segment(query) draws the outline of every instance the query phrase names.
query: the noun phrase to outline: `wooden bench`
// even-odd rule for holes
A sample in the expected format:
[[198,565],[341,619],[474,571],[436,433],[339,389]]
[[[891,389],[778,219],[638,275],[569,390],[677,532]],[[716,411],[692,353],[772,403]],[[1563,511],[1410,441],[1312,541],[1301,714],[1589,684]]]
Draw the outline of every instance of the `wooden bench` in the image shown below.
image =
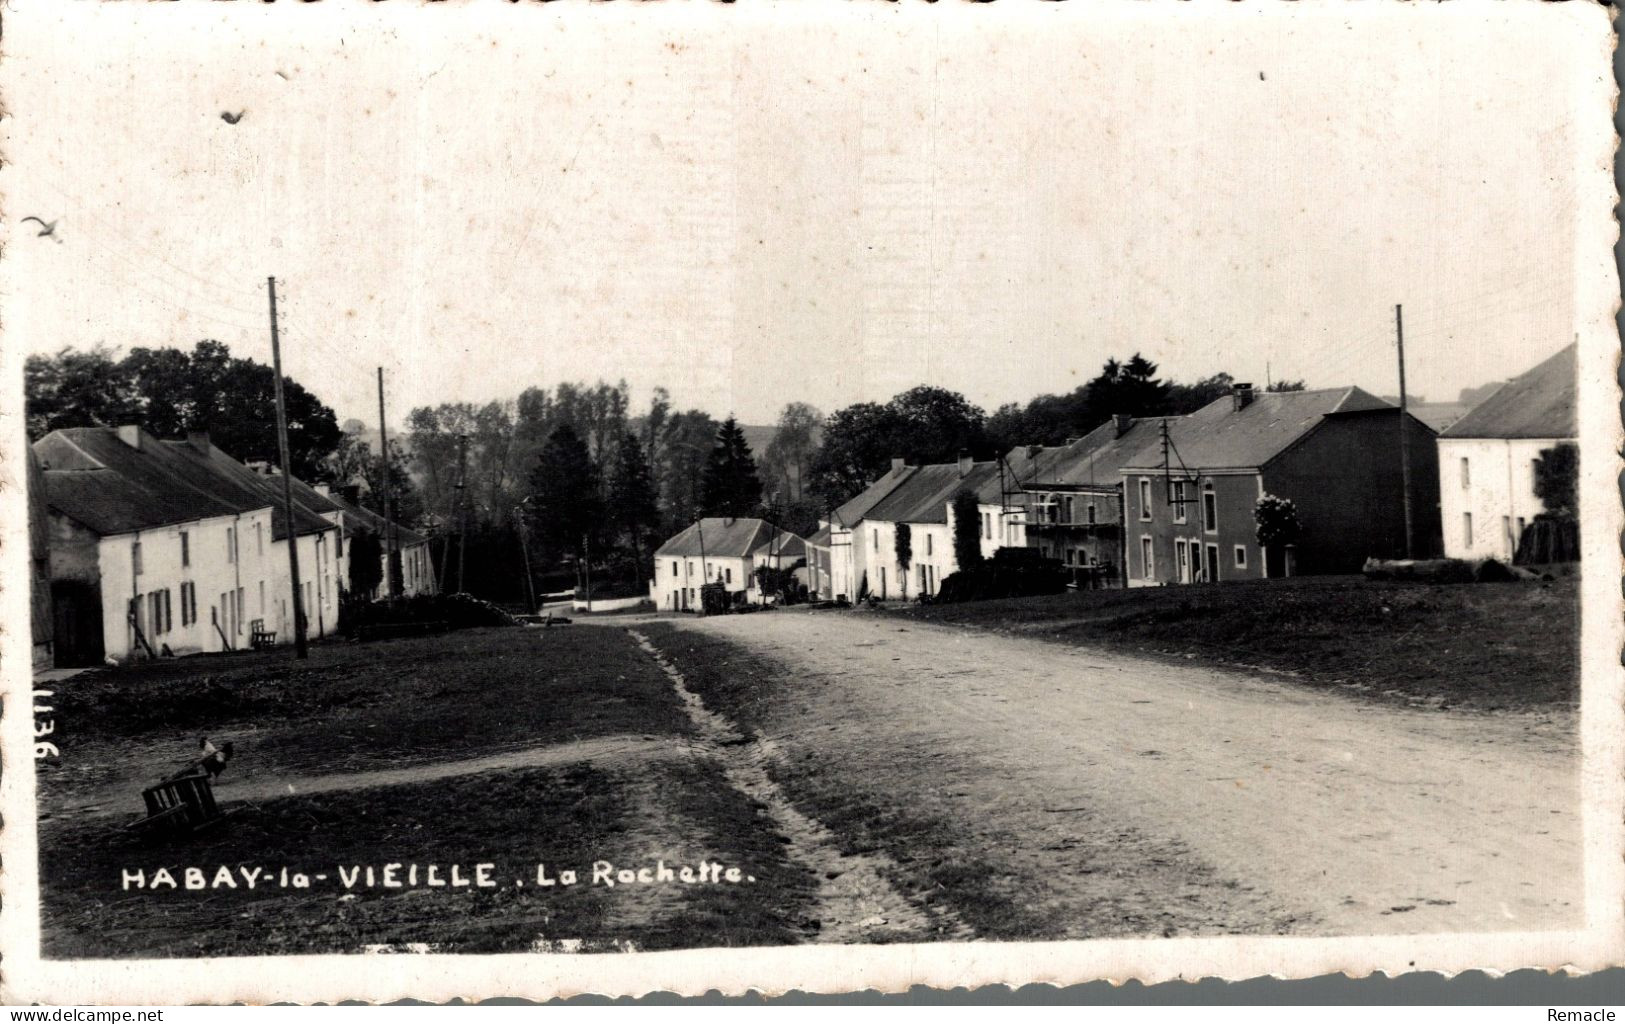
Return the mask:
[[128,829],[153,837],[178,836],[198,831],[219,823],[225,816],[216,805],[209,776],[199,773],[166,780],[143,790],[142,794],[147,812],[146,816],[128,825]]

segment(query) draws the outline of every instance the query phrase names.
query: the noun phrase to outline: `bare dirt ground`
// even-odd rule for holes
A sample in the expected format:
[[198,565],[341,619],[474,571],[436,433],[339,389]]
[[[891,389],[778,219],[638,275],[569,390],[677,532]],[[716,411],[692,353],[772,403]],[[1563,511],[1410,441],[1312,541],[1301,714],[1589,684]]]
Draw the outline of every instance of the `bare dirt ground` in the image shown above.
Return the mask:
[[[852,612],[785,612],[672,621],[649,635],[683,667],[683,638],[725,640],[778,666],[762,690],[717,710],[748,720],[778,750],[777,775],[796,793],[795,778],[825,778],[828,800],[868,800],[870,819],[907,813],[930,816],[956,837],[953,852],[989,871],[1011,906],[1027,901],[1063,921],[1080,915],[1118,885],[1127,929],[1173,933],[1272,930],[1327,934],[1550,929],[1582,923],[1578,760],[1571,712],[1485,714],[1379,706],[1271,680],[1266,674],[1221,670]],[[838,803],[813,809],[833,829]],[[899,847],[880,852],[905,863],[916,853]],[[694,649],[689,656],[714,661],[726,651]],[[1038,932],[1081,934],[1061,924]]]

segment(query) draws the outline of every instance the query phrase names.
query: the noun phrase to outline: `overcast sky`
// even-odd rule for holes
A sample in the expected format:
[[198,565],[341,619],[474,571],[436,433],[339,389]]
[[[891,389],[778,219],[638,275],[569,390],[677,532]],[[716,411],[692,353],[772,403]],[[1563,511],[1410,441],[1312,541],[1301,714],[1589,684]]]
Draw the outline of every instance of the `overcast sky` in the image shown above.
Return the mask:
[[1394,303],[1404,303],[1411,390],[1433,400],[1523,370],[1574,338],[1576,137],[1578,47],[1598,45],[1603,16],[1589,5],[1130,6],[1032,5],[603,6],[111,5],[16,0],[6,16],[7,214],[57,220],[57,240],[13,231],[6,254],[7,342],[32,350],[224,341],[237,354],[269,362],[265,277],[278,276],[286,370],[345,416],[376,420],[373,367],[386,367],[394,422],[415,404],[511,397],[527,385],[625,377],[640,408],[659,384],[681,405],[768,423],[790,399],[832,409],[925,382],[957,389],[986,408],[1086,381],[1107,357],[1142,351],[1179,380],[1225,371],[1395,392]]

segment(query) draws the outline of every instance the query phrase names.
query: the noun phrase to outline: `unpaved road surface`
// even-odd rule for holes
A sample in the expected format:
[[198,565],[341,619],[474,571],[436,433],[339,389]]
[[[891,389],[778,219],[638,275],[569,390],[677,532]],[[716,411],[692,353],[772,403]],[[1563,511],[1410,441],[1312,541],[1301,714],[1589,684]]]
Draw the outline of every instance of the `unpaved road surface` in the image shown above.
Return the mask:
[[[781,663],[796,695],[777,742],[791,764],[872,756],[899,807],[929,802],[966,830],[998,835],[1007,862],[1043,875],[1045,887],[1087,901],[1090,878],[1067,861],[1068,828],[1100,830],[1102,819],[1198,858],[1236,892],[1237,920],[1216,930],[1246,927],[1247,903],[1262,900],[1296,931],[1342,934],[1563,928],[1583,924],[1578,757],[1571,716],[1491,715],[1378,707],[1253,676],[963,630],[909,624],[871,613],[787,612],[668,621],[734,642]],[[884,755],[897,745],[943,758],[919,763]]]

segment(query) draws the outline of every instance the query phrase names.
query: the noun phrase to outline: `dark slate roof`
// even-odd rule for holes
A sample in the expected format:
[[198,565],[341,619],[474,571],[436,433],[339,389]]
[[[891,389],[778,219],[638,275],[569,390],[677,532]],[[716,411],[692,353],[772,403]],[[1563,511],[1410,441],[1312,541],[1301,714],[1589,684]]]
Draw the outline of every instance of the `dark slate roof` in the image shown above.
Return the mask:
[[[1160,418],[1140,417],[1128,420],[1127,429],[1119,436],[1115,420],[1105,423],[1078,440],[1063,446],[1041,447],[1035,452],[1026,447],[1013,449],[1006,461],[1022,489],[1036,490],[1051,488],[1114,488],[1119,484],[1122,469],[1141,457],[1141,452],[1160,443]],[[1167,417],[1170,423],[1182,417]]]
[[830,520],[835,528],[850,528],[863,519],[876,504],[885,498],[903,481],[913,474],[916,467],[903,466],[889,470],[860,493],[833,511]]
[[[345,515],[367,530],[377,535],[382,543],[387,523],[382,516],[358,504],[353,504],[337,494],[325,495],[326,500],[342,509]],[[397,546],[401,548],[419,545],[428,542],[424,536],[396,522],[394,527]]]
[[1458,403],[1411,403],[1406,407],[1409,413],[1437,432],[1441,432],[1460,420],[1472,407]]
[[1577,437],[1577,346],[1571,344],[1523,374],[1507,382],[1440,434],[1444,438],[1545,439],[1569,439]]
[[[1168,417],[1170,438],[1178,458],[1174,463],[1195,471],[1256,468],[1263,466],[1316,428],[1326,416],[1393,409],[1397,407],[1355,386],[1331,389],[1257,393],[1244,408],[1236,410],[1229,394],[1182,418]],[[1139,449],[1125,464],[1123,469],[1144,470],[1161,468],[1160,439]],[[1152,437],[1161,433],[1153,428]]]
[[[192,457],[206,458],[218,473],[234,480],[238,485],[258,492],[264,499],[259,507],[268,504],[276,510],[273,520],[273,540],[284,540],[287,535],[286,517],[282,513],[284,495],[282,475],[262,473],[238,461],[218,448],[212,446],[204,453],[187,441],[166,441],[162,444],[174,446]],[[341,511],[338,505],[318,493],[304,482],[294,478],[291,482],[296,527],[301,536],[336,528],[334,523],[324,518],[325,514]]]
[[[43,466],[48,505],[103,537],[280,506],[280,490],[273,496],[265,479],[217,449],[205,451],[189,442],[163,442],[142,431],[139,450],[124,443],[114,428],[88,427],[57,429],[32,446]],[[301,534],[331,528],[331,524],[308,511],[296,498],[296,517]],[[286,537],[283,517],[274,518],[273,538]]]
[[825,525],[821,527],[805,540],[806,546],[820,548],[828,548],[831,544],[831,535],[832,531],[830,526]]
[[804,541],[797,535],[781,530],[775,533],[770,529],[767,538],[752,551],[753,557],[773,558],[775,555],[786,563],[806,557],[806,547]]
[[991,481],[997,488],[998,464],[990,461],[972,463],[969,472],[962,475],[958,463],[935,464],[917,467],[908,477],[868,511],[866,519],[889,522],[930,523],[945,523],[947,506],[959,491],[966,489],[976,493]]
[[717,517],[707,517],[688,527],[665,542],[656,552],[657,556],[747,557],[769,537],[772,527],[762,519],[745,517],[728,519]]

